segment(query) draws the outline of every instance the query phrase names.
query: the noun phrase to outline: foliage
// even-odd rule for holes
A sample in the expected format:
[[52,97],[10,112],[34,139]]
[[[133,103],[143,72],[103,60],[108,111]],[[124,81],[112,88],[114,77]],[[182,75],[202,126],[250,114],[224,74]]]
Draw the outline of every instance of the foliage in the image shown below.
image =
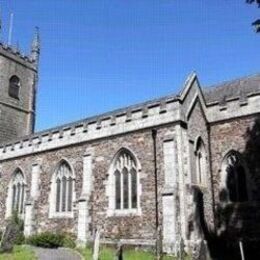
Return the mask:
[[[257,19],[257,20],[252,23],[252,24],[255,28],[256,32],[259,33],[260,31],[260,19]],[[251,4],[257,4],[257,5],[260,9],[260,0],[246,0],[246,3]]]
[[76,247],[75,238],[74,239],[72,235],[67,233],[63,233],[63,247],[71,248],[75,248]]
[[246,0],[246,3],[253,4],[251,3],[256,3],[260,8],[260,0]]
[[15,246],[12,252],[13,253],[5,253],[1,254],[0,252],[0,260],[35,260],[37,259],[33,251],[29,248],[25,246]]
[[[125,251],[124,249],[124,260],[154,260],[154,255],[152,252],[148,251],[130,249],[126,249]],[[102,247],[101,249],[100,256],[100,260],[114,260],[115,258],[115,249],[108,247]],[[85,260],[91,260],[92,258],[92,250],[89,246],[85,248],[79,248],[78,251],[83,255]],[[176,260],[178,259],[172,256],[164,256],[162,260]],[[190,260],[192,259],[187,256],[184,260]]]
[[16,237],[14,241],[14,244],[17,245],[22,245],[25,241],[24,232],[23,234],[24,228],[24,223],[23,221],[19,216],[17,212],[13,212],[13,214],[10,219],[10,221],[13,225],[17,225],[19,231],[16,235]]
[[33,235],[28,238],[27,238],[26,242],[31,245],[41,247],[47,248],[51,248],[66,247],[73,248],[75,247],[75,243],[73,239],[69,234],[63,233],[57,233],[57,234],[49,232],[44,232],[42,233]]

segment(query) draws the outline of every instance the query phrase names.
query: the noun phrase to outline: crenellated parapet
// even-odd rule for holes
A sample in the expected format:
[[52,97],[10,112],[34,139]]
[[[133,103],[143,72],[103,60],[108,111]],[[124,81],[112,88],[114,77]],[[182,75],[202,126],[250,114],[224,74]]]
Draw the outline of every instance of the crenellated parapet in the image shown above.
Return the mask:
[[15,61],[31,69],[35,69],[36,70],[35,62],[34,61],[30,55],[26,55],[19,50],[19,48],[5,44],[0,42],[0,55],[6,56],[6,57]]
[[58,148],[77,144],[111,136],[123,134],[130,132],[163,125],[180,121],[179,105],[178,98],[171,96],[169,97],[135,106],[130,107],[118,110],[95,117],[88,118],[81,121],[36,133],[32,135],[20,138],[9,143],[3,144],[0,148],[0,160],[3,160],[11,158]]
[[[184,85],[185,93],[182,91],[180,95],[171,95],[161,98],[110,112],[65,125],[50,129],[17,139],[9,143],[3,144],[0,148],[0,160],[8,159],[25,155],[77,144],[117,135],[125,134],[129,132],[170,124],[178,123],[186,125],[188,118],[186,115],[192,108],[198,97],[203,105],[204,113],[209,124],[216,122],[238,117],[259,113],[260,109],[260,89],[258,85],[248,89],[244,88],[243,94],[236,95],[232,93],[226,96],[222,92],[227,91],[227,87],[221,90],[222,96],[217,96],[218,88],[213,89],[213,93],[209,93],[201,90],[199,85],[194,85],[194,81],[190,79],[189,82],[190,86]],[[184,102],[183,98],[184,93],[188,99]],[[224,102],[220,102],[224,95],[225,99]],[[189,98],[191,92],[193,97]],[[185,102],[190,104],[187,106]]]

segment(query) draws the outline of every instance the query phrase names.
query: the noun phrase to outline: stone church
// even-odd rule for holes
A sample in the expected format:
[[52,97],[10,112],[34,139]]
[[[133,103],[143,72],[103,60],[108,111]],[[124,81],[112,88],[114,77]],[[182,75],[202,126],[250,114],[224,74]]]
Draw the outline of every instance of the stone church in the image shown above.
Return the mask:
[[234,80],[211,87],[201,86],[195,72],[189,76],[177,95],[170,95],[81,120],[39,132],[34,132],[36,98],[37,94],[38,66],[40,51],[39,36],[36,32],[30,53],[27,57],[8,45],[0,44],[0,218],[0,229],[4,228],[7,219],[15,210],[24,221],[24,232],[26,236],[46,231],[58,232],[63,231],[72,233],[79,243],[86,243],[91,241],[96,230],[100,230],[102,243],[116,243],[120,240],[123,244],[142,246],[154,246],[160,236],[164,253],[177,253],[181,240],[187,246],[200,239],[206,239],[209,233],[223,234],[234,239],[252,239],[258,236],[260,221],[251,222],[260,218],[259,204],[260,196],[260,119],[260,74]]

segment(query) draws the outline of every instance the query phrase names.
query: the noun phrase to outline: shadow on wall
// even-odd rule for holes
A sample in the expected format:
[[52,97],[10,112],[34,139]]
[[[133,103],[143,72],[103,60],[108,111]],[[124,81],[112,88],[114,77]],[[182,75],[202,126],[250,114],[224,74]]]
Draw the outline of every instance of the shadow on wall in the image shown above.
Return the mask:
[[208,229],[203,207],[204,203],[203,194],[199,187],[195,187],[193,192],[196,214],[195,212],[196,219],[195,220],[200,227],[200,231],[203,235],[204,239],[207,240],[209,252],[212,259],[225,260],[241,260],[241,249],[238,241],[242,242],[245,260],[251,260],[260,259],[260,116],[255,121],[253,127],[248,129],[244,136],[246,144],[244,151],[241,153],[231,153],[227,160],[225,171],[226,175],[225,184],[218,193],[219,201],[215,207],[216,231],[211,231]]

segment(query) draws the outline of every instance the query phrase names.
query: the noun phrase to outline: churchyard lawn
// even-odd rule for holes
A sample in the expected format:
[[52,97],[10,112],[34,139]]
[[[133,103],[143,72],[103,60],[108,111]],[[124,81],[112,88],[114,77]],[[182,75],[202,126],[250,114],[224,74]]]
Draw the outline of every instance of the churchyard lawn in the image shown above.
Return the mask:
[[15,246],[12,252],[10,253],[0,253],[0,260],[35,260],[37,259],[33,251],[27,246],[21,245],[23,246]]

